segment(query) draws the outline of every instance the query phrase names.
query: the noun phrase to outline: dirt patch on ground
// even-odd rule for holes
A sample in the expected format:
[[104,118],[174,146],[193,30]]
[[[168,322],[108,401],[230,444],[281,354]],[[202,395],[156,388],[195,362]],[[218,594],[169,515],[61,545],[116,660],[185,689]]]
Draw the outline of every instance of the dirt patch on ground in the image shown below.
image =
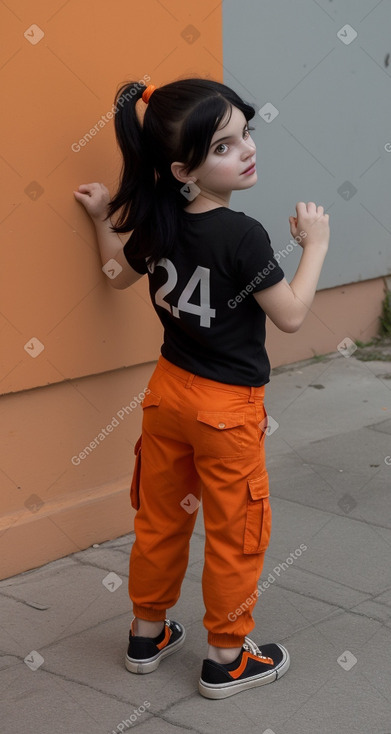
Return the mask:
[[391,361],[391,337],[375,337],[368,343],[358,347],[353,356],[362,361]]
[[[369,342],[363,344],[359,341],[360,346],[353,352],[352,356],[362,361],[376,361],[391,362],[391,337],[380,337],[375,337]],[[331,353],[323,355],[317,355],[312,358],[294,363],[279,366],[272,369],[271,374],[272,376],[288,372],[292,372],[312,364],[319,362],[326,362],[333,359],[337,359],[341,357],[340,352],[336,351]],[[386,379],[391,379],[391,373],[382,376]]]

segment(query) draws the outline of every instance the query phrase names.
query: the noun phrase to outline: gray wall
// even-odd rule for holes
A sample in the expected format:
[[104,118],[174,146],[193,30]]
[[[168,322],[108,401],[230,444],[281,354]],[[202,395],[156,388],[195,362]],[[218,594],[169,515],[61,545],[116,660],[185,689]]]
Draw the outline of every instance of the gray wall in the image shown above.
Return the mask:
[[[330,246],[319,284],[322,289],[391,274],[391,1],[385,0],[223,0],[223,42],[224,82],[257,108],[252,136],[257,146],[257,185],[245,192],[233,192],[230,204],[231,209],[243,211],[261,221],[269,233],[275,253],[285,247],[291,239],[288,216],[294,214],[297,201],[314,201],[330,213]],[[297,247],[280,261],[288,280],[293,276],[302,250]],[[269,102],[280,112],[272,121],[266,122],[257,112]],[[342,42],[336,34],[348,23],[358,35],[349,43]],[[350,40],[353,31],[348,31],[343,39]]]

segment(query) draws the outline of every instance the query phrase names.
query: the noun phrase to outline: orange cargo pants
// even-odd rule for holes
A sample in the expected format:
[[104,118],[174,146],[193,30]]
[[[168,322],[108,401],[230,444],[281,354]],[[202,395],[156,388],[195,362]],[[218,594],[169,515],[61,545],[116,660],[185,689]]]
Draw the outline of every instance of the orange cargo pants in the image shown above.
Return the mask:
[[206,611],[203,622],[208,634],[208,644],[219,647],[240,647],[255,624],[251,612],[258,598],[257,587],[271,530],[271,517],[268,476],[265,465],[264,442],[265,433],[259,425],[267,416],[264,406],[264,387],[235,386],[200,377],[176,366],[160,356],[142,404],[143,413],[142,434],[135,447],[136,459],[131,486],[131,504],[137,511],[135,518],[135,539],[130,556],[129,593],[133,606],[133,614],[142,619],[154,621],[166,619],[166,609],[176,605],[188,562],[189,544],[201,498],[206,536],[202,588]]

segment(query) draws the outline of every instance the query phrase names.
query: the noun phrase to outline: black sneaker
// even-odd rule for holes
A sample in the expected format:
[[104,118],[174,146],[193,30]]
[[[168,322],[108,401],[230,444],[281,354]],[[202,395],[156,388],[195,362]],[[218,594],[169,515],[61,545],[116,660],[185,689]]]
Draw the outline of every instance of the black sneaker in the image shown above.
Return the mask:
[[209,699],[220,699],[228,697],[245,690],[272,682],[286,673],[290,664],[289,652],[282,645],[274,643],[263,645],[261,651],[250,638],[246,637],[240,655],[230,664],[220,664],[210,659],[204,659],[202,671],[198,686],[200,694]]
[[139,674],[145,674],[154,671],[160,663],[161,659],[175,652],[181,648],[184,643],[186,635],[184,627],[179,623],[166,619],[162,632],[156,638],[150,638],[133,635],[133,619],[129,635],[129,642],[128,651],[125,660],[125,665],[128,671]]

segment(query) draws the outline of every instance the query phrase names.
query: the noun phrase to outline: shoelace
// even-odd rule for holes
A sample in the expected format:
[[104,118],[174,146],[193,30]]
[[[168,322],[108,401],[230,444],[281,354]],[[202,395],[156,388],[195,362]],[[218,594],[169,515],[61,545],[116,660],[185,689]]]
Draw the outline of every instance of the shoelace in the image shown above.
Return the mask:
[[264,657],[261,650],[258,647],[249,637],[245,637],[245,641],[243,645],[244,649],[249,652],[257,656]]

